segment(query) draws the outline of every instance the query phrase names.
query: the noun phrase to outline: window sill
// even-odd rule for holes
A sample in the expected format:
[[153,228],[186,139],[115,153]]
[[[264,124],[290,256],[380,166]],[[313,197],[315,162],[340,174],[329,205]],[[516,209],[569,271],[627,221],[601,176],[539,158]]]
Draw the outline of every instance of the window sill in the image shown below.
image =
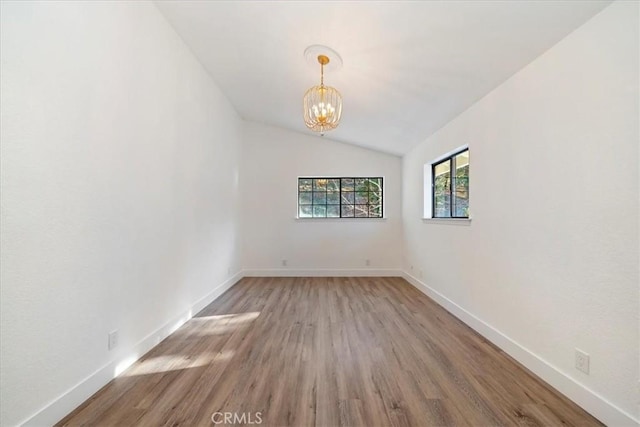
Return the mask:
[[299,221],[321,222],[323,221],[336,222],[334,221],[347,222],[375,222],[386,221],[388,217],[378,218],[361,218],[363,217],[355,218],[351,218],[347,217],[343,218],[335,217],[307,217],[303,218],[299,217],[295,217],[294,220]]
[[472,218],[422,218],[422,222],[426,223],[443,224],[461,226],[470,226]]

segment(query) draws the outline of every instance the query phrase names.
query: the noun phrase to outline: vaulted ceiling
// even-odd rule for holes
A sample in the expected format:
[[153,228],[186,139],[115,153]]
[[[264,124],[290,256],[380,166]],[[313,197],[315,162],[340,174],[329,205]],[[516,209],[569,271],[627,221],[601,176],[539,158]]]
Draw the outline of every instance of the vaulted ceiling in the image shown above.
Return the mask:
[[305,127],[302,117],[302,97],[307,88],[319,82],[319,67],[308,64],[303,53],[308,45],[321,44],[335,49],[342,57],[343,67],[325,74],[325,83],[339,89],[345,99],[341,125],[326,135],[332,139],[398,155],[403,155],[609,4],[609,1],[524,1],[394,1],[376,2],[354,1],[180,1],[156,1],[157,6],[193,51],[243,118],[311,134]]

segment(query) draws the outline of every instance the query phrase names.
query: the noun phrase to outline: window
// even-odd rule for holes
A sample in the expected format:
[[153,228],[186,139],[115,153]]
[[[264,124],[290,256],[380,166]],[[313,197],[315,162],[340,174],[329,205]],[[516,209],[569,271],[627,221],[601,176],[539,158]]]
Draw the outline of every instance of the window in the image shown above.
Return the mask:
[[433,163],[431,169],[432,214],[432,218],[469,218],[469,150],[465,149],[452,155]]
[[306,177],[298,179],[298,218],[383,218],[383,177],[354,177],[346,178],[324,177]]

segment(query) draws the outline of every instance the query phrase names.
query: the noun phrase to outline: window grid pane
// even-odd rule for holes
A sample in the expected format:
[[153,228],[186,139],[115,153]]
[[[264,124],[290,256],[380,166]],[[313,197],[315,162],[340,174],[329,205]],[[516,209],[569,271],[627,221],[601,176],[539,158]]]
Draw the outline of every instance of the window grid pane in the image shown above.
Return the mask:
[[454,176],[454,186],[452,189],[452,200],[453,204],[452,211],[454,217],[468,217],[469,185],[469,159],[468,150],[455,156],[453,160],[455,173]]
[[469,152],[466,148],[464,151],[455,154],[432,165],[432,218],[469,218]]
[[383,177],[345,177],[339,178],[317,177],[298,178],[298,214],[300,218],[315,218],[319,217],[344,218],[383,218]]

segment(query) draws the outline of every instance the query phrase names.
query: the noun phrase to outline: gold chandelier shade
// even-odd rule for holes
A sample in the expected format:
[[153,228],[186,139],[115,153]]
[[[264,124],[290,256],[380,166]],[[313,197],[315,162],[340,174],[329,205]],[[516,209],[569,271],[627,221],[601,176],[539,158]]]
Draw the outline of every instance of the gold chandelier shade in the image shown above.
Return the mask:
[[321,81],[319,86],[314,86],[307,90],[303,98],[304,120],[307,127],[311,130],[322,133],[336,128],[340,122],[342,110],[342,97],[338,90],[332,87],[324,85],[324,65],[329,64],[329,58],[324,55],[318,55],[318,61],[321,66]]

